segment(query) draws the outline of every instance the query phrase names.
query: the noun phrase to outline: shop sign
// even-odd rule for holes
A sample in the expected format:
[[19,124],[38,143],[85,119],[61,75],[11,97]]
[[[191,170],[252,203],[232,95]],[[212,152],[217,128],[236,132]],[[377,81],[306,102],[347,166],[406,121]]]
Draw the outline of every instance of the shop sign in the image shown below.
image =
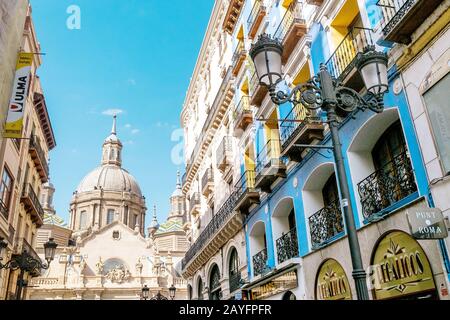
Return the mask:
[[416,240],[406,233],[397,231],[388,234],[385,238],[381,240],[377,247],[373,257],[373,261],[369,275],[370,283],[374,292],[376,299],[386,299],[397,298],[406,295],[415,294],[426,291],[435,290],[435,285],[430,265],[428,259],[423,250]]
[[445,223],[444,218],[442,211],[436,208],[417,208],[413,209],[409,209],[407,212],[408,221],[410,226],[411,233],[415,239],[442,239],[448,237],[448,231]]
[[281,275],[255,288],[251,289],[251,300],[259,300],[278,294],[297,287],[298,285],[297,272],[296,270],[292,270]]
[[316,299],[321,300],[351,300],[352,296],[347,276],[344,270],[340,264],[334,259],[329,259],[324,263],[323,263],[318,273],[316,287]]
[[21,52],[19,54],[16,66],[16,71],[13,86],[13,90],[10,101],[7,116],[5,127],[4,136],[6,138],[22,138],[23,121],[24,113],[30,82],[31,68],[33,60],[33,53],[27,53]]

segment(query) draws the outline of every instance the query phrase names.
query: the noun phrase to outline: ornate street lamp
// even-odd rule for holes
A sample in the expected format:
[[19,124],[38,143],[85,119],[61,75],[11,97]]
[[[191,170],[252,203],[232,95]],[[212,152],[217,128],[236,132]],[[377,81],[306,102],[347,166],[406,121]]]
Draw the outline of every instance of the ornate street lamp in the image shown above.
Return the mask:
[[[33,257],[25,250],[19,255],[13,255],[11,259],[3,265],[0,261],[0,269],[7,269],[16,270],[20,269],[20,273],[17,282],[16,299],[19,300],[21,299],[22,288],[26,286],[27,282],[23,279],[25,272],[32,273],[39,273],[43,269],[48,269],[50,265],[51,261],[53,261],[57,245],[54,241],[54,238],[50,238],[44,245],[45,253],[45,258],[48,264],[42,263],[41,259],[36,259]],[[0,257],[1,257],[3,249],[7,247],[7,243],[5,242],[3,238],[0,238]]]
[[169,292],[171,300],[173,300],[175,297],[176,291],[176,287],[174,285],[173,283],[169,289]]
[[142,290],[142,298],[145,300],[147,300],[149,295],[149,287],[148,289],[147,285],[144,285],[141,290]]
[[333,151],[337,170],[337,178],[339,182],[340,197],[343,210],[353,266],[353,276],[356,286],[358,300],[369,300],[366,279],[366,274],[363,268],[359,243],[356,230],[351,201],[338,130],[337,111],[341,114],[349,114],[357,109],[364,110],[369,109],[378,113],[382,112],[384,108],[383,96],[388,90],[387,67],[388,59],[386,54],[375,51],[375,46],[369,46],[361,53],[357,57],[356,65],[368,91],[364,97],[354,90],[343,86],[337,80],[332,78],[325,65],[321,64],[319,74],[307,82],[296,86],[289,93],[277,89],[277,84],[282,81],[281,58],[283,47],[279,41],[266,34],[262,34],[250,50],[250,55],[254,63],[260,83],[268,88],[271,99],[275,104],[279,105],[289,102],[295,105],[301,104],[309,110],[322,109],[326,114],[331,133],[332,147],[326,146],[302,145],[302,147],[332,149]]

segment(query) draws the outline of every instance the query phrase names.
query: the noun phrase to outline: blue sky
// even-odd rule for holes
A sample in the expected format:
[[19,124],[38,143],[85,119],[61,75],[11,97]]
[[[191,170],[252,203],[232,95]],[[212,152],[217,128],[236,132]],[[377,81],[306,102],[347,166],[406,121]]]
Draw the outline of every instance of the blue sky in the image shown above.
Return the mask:
[[[146,223],[150,223],[153,204],[158,205],[158,217],[161,222],[166,218],[169,208],[169,197],[174,189],[177,169],[183,170],[183,164],[173,163],[170,151],[181,141],[171,141],[172,132],[180,128],[179,116],[214,1],[210,0],[185,1],[129,0],[31,0],[37,36],[44,53],[43,64],[38,72],[41,80],[58,146],[50,154],[51,179],[56,188],[54,204],[59,215],[69,221],[68,209],[71,197],[81,179],[91,170],[100,164],[102,143],[111,130],[112,117],[103,114],[106,110],[117,109],[124,111],[118,116],[118,134],[124,144],[123,157],[123,166],[137,178],[146,197],[148,209]],[[81,29],[70,30],[65,23],[70,15],[66,12],[69,5],[77,5],[81,11]]]

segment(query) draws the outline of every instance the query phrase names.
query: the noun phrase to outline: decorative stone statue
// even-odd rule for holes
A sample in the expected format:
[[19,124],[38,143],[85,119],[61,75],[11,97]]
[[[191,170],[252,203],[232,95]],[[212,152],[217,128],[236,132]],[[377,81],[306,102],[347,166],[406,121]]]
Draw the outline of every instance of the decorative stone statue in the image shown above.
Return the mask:
[[97,275],[101,275],[103,272],[104,268],[104,264],[100,256],[99,259],[99,260],[96,265],[96,271]]
[[136,267],[136,272],[140,275],[142,273],[143,265],[141,261],[141,257],[139,257],[135,267]]
[[82,259],[79,266],[80,270],[80,273],[82,273],[86,267],[86,260],[84,259]]
[[123,266],[116,266],[107,273],[106,278],[112,282],[122,283],[122,282],[127,280],[130,279],[131,275],[131,273]]

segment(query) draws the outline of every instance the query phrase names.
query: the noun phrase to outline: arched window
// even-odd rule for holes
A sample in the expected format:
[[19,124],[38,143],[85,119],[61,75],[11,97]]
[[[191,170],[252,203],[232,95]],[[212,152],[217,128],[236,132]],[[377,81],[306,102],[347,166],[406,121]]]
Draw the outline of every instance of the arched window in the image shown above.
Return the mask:
[[331,206],[339,201],[339,195],[336,180],[336,176],[334,172],[326,182],[322,190],[322,194],[323,198],[324,206],[325,207]]
[[108,209],[107,214],[107,224],[111,224],[114,220],[115,213],[114,209]]
[[407,152],[407,148],[400,121],[398,120],[385,131],[378,140],[371,152],[375,172],[370,175],[358,183],[359,193],[363,210],[363,215],[368,218],[417,191],[417,186],[415,182],[413,169]]
[[230,292],[233,292],[240,288],[240,285],[241,275],[239,271],[239,260],[237,251],[234,247],[230,255],[229,266],[229,280]]
[[283,295],[282,300],[297,300],[295,294],[290,291],[288,291]]
[[198,278],[197,293],[197,299],[199,300],[203,300],[203,283],[201,277]]
[[80,229],[83,229],[87,227],[87,212],[85,211],[81,211],[80,216]]
[[188,300],[192,300],[192,286],[188,284],[187,289],[188,296]]
[[210,300],[220,300],[221,298],[220,274],[219,267],[215,264],[212,269],[211,272],[209,284],[209,292]]

